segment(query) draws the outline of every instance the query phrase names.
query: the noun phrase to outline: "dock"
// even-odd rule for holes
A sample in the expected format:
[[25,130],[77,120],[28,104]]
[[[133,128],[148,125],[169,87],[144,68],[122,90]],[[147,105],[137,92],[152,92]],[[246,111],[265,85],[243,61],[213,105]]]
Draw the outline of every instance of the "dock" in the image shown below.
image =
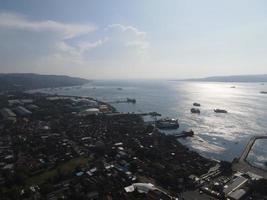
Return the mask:
[[237,161],[233,163],[233,169],[237,171],[241,171],[244,173],[250,172],[266,179],[267,179],[267,171],[264,170],[256,167],[250,164],[246,161],[246,159],[250,151],[254,144],[257,139],[267,139],[267,136],[254,136],[256,137],[252,137],[246,146],[241,155]]

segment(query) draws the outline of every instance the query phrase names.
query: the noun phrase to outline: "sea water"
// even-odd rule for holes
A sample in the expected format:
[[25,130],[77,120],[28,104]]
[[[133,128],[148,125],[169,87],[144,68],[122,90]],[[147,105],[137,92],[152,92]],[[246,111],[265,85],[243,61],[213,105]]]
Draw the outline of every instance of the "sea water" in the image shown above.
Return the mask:
[[[267,84],[257,83],[222,83],[200,82],[188,82],[161,80],[100,80],[93,81],[80,87],[73,87],[54,89],[44,89],[41,91],[66,95],[89,96],[99,100],[109,102],[120,112],[137,112],[141,113],[154,111],[162,114],[162,117],[170,117],[179,119],[180,127],[178,130],[165,131],[166,134],[171,134],[178,133],[186,129],[191,129],[195,132],[195,136],[191,138],[179,139],[183,144],[205,156],[211,158],[230,161],[241,154],[246,144],[252,136],[267,134],[267,95],[259,93],[262,91],[267,91]],[[190,110],[193,106],[194,102],[201,103],[200,114],[191,114]],[[111,103],[120,100],[124,100],[127,98],[136,98],[136,104],[126,103]],[[227,114],[213,112],[216,108],[228,110]],[[263,163],[267,161],[267,155],[256,155],[260,156]],[[266,145],[261,148],[267,148]]]

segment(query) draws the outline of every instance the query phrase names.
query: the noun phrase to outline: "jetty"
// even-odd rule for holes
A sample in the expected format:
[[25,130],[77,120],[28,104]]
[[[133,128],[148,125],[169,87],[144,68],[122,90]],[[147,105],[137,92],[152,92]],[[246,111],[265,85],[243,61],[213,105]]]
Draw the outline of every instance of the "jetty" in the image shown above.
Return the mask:
[[266,179],[267,179],[267,172],[264,170],[260,168],[258,168],[252,165],[246,160],[248,155],[256,140],[261,139],[267,139],[267,136],[254,136],[256,137],[252,137],[246,146],[241,155],[237,160],[236,158],[233,164],[233,169],[236,170],[241,171],[244,173],[245,173],[249,172],[257,175]]

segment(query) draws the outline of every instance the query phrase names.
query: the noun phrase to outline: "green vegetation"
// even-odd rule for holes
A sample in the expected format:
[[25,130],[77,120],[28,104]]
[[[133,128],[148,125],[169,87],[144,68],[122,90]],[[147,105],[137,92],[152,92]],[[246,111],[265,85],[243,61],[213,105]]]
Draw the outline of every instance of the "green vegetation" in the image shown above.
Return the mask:
[[79,157],[68,161],[68,162],[62,164],[53,169],[40,174],[29,178],[26,181],[26,185],[40,184],[52,179],[61,175],[65,175],[70,173],[74,171],[78,167],[86,165],[90,159],[88,158],[83,157]]
[[[90,160],[90,158],[86,157],[79,157],[68,161],[59,165],[55,168],[51,170],[47,171],[44,172],[35,176],[29,177],[28,178],[24,177],[25,179],[25,184],[22,184],[25,186],[38,185],[52,181],[56,179],[58,179],[66,175],[70,174],[80,167],[81,167],[87,164]],[[9,188],[3,186],[0,190],[0,197],[1,195],[2,194],[8,194],[11,198],[12,199],[17,199],[19,198],[19,194],[22,187],[16,184]]]
[[85,79],[66,76],[50,75],[43,75],[27,73],[26,73],[4,74],[0,73],[0,91],[5,91],[9,90],[20,91],[32,89],[42,88],[59,87],[73,86],[82,85],[89,82],[89,80]]

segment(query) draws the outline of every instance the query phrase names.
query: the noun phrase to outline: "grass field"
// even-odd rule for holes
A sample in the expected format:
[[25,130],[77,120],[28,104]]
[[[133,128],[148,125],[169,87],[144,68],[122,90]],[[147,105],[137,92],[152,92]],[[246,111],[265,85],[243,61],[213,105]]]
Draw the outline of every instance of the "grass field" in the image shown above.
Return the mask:
[[80,157],[68,161],[65,163],[61,164],[55,168],[51,170],[45,172],[32,177],[29,177],[26,181],[26,185],[31,186],[29,185],[40,184],[46,181],[47,180],[51,179],[56,176],[59,172],[62,174],[67,174],[73,172],[76,167],[81,166],[82,166],[88,163],[89,159],[90,158]]

